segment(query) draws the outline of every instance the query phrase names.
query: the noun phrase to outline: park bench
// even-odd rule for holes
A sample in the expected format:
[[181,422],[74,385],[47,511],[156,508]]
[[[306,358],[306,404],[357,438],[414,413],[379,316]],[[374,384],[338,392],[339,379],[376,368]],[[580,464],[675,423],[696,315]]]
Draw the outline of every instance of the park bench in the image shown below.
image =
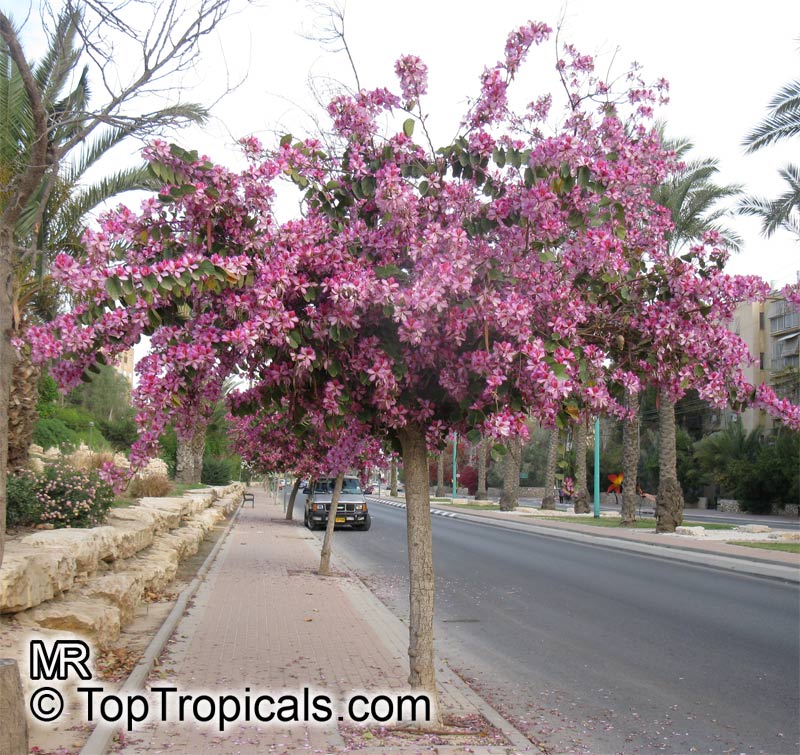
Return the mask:
[[243,493],[242,507],[248,503],[254,508],[254,493]]

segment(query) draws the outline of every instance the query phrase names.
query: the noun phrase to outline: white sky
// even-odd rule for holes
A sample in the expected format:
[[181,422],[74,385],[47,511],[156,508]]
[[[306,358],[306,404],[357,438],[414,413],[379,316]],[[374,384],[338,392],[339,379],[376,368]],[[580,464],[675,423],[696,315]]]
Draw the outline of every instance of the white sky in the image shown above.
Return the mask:
[[[438,147],[455,135],[467,96],[477,94],[480,71],[500,59],[508,31],[530,19],[554,25],[565,11],[563,39],[606,62],[618,48],[615,70],[620,74],[633,59],[642,64],[647,81],[665,76],[671,83],[671,103],[659,112],[669,135],[689,138],[696,144],[695,157],[717,157],[720,163],[719,182],[742,183],[747,192],[774,198],[784,189],[777,170],[797,156],[800,139],[746,156],[740,142],[765,114],[766,105],[779,88],[800,75],[800,3],[796,0],[763,0],[758,4],[719,0],[677,0],[657,4],[639,0],[570,0],[565,9],[563,0],[458,0],[347,0],[345,33],[364,87],[395,86],[393,63],[402,54],[418,54],[429,67],[429,93],[424,103]],[[265,0],[227,20],[217,35],[206,40],[196,71],[200,86],[185,93],[184,99],[207,103],[226,88],[226,80],[244,82],[214,107],[215,120],[201,131],[184,131],[177,140],[224,163],[238,162],[233,139],[253,133],[267,140],[274,131],[303,134],[310,126],[302,111],[318,111],[308,93],[308,76],[327,77],[353,84],[347,59],[302,36],[313,29],[316,15],[305,0]],[[793,281],[800,270],[800,244],[783,231],[764,241],[756,219],[736,217],[731,223],[745,239],[744,248],[730,263],[730,272],[758,274],[779,284]],[[555,52],[551,41],[530,58],[525,100],[556,87],[552,69]],[[11,10],[20,21],[29,4],[11,0]]]

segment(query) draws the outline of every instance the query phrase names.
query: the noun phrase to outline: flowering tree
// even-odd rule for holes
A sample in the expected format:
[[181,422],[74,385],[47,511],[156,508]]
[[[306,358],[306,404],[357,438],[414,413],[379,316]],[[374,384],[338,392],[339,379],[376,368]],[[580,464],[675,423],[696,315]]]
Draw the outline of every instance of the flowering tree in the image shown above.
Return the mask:
[[[529,49],[549,36],[548,27],[531,22],[510,34],[502,61],[486,70],[457,140],[437,151],[414,142],[415,123],[425,126],[426,67],[417,57],[405,56],[396,66],[401,92],[379,89],[334,98],[328,109],[341,148],[329,155],[317,140],[286,137],[270,151],[251,138],[243,143],[250,164],[237,174],[192,153],[157,142],[146,153],[166,188],[135,214],[123,209],[104,217],[99,230],[86,236],[87,265],[59,257],[59,275],[75,292],[77,307],[50,327],[29,334],[36,358],[68,357],[54,373],[68,387],[98,360],[109,358],[148,333],[156,340],[157,357],[143,364],[138,400],[142,434],[133,455],[136,464],[152,453],[167,414],[185,414],[198,392],[212,394],[228,374],[245,375],[252,385],[239,408],[244,415],[262,408],[283,413],[293,426],[339,433],[353,420],[368,434],[387,438],[402,454],[406,478],[410,596],[410,686],[427,690],[437,712],[433,644],[434,588],[427,459],[452,431],[500,441],[526,436],[529,415],[550,427],[575,420],[581,413],[626,415],[622,394],[653,378],[678,390],[699,386],[707,399],[720,400],[733,389],[739,400],[758,398],[783,417],[800,422],[794,410],[752,390],[740,379],[741,343],[728,338],[722,350],[710,348],[729,301],[752,290],[754,284],[698,274],[708,253],[699,248],[690,261],[673,260],[664,248],[670,218],[652,201],[651,192],[666,176],[671,160],[647,121],[666,84],[646,87],[635,68],[628,74],[622,101],[594,74],[593,61],[567,45],[556,69],[570,104],[561,129],[551,137],[541,132],[553,100],[544,95],[516,115],[509,106],[508,89]],[[271,214],[272,181],[286,175],[303,193],[303,216],[279,225]],[[409,115],[395,131],[378,125],[399,112]],[[344,458],[328,458],[328,473],[343,471]]]

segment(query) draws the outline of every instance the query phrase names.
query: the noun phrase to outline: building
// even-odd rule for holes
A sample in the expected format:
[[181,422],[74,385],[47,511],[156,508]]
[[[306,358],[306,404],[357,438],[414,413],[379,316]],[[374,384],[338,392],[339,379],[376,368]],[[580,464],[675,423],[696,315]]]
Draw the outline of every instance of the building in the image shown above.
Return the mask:
[[[773,386],[777,394],[788,398],[794,402],[800,403],[800,309],[788,302],[776,291],[763,303],[747,302],[740,304],[736,311],[732,330],[744,340],[750,351],[757,359],[755,363],[744,367],[745,378],[751,383],[757,385],[765,382]],[[726,421],[741,421],[745,430],[749,432],[757,428],[772,429],[773,420],[762,411],[749,409],[741,414],[729,412]]]
[[119,356],[115,365],[116,370],[127,379],[130,386],[133,387],[134,383],[134,350],[130,349]]

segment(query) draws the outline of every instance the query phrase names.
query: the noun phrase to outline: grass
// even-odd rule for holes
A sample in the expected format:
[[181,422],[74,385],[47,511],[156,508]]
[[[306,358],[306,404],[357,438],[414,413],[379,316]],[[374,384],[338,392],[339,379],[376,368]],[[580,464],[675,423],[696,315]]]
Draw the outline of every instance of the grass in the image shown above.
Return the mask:
[[453,504],[449,502],[449,499],[432,499],[432,501],[437,501],[460,508],[480,510],[501,510],[498,504],[483,504],[475,503],[463,504],[457,503]]
[[[621,517],[603,517],[599,518],[574,516],[558,517],[550,517],[542,516],[536,518],[569,523],[574,523],[604,527],[620,527]],[[736,528],[732,525],[710,523],[705,523],[686,521],[683,526],[702,526],[709,530],[731,530]],[[656,525],[656,520],[651,518],[646,519],[637,519],[632,528],[641,529],[654,529]]]
[[739,545],[754,548],[800,554],[800,543],[794,542],[772,542],[768,543],[764,542],[753,542],[729,541],[729,544]]

